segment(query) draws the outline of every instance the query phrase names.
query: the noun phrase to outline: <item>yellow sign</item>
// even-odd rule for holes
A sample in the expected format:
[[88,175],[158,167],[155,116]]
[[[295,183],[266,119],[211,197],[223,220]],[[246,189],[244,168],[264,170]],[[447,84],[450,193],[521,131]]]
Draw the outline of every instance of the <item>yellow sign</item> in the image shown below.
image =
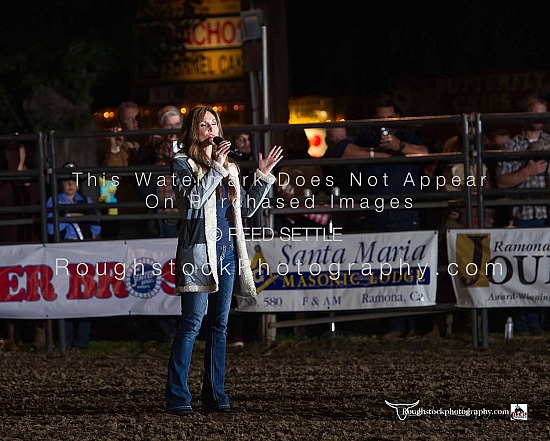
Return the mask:
[[225,49],[198,51],[190,51],[183,54],[173,54],[172,60],[163,66],[161,75],[163,81],[205,81],[227,79],[242,79],[243,75],[242,48],[236,48],[234,49]]

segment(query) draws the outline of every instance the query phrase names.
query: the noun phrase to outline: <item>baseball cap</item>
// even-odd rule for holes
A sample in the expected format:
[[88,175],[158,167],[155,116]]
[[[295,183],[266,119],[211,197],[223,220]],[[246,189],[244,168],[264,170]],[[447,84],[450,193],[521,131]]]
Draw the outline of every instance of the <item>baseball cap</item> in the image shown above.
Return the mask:
[[[69,162],[65,162],[62,166],[62,168],[69,169],[75,169],[77,168],[77,164],[76,163],[72,161],[67,161]],[[70,176],[66,178],[62,178],[62,180],[71,180],[76,181],[76,177],[73,175]]]

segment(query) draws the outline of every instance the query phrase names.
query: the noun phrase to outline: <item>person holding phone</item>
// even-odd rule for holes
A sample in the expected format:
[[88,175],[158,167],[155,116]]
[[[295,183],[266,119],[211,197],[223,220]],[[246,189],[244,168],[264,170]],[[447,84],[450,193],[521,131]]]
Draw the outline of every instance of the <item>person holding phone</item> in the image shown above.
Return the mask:
[[[428,148],[416,131],[396,124],[395,119],[400,118],[400,110],[397,104],[391,97],[384,95],[376,101],[373,118],[386,120],[377,128],[370,127],[354,136],[344,138],[334,146],[334,156],[353,159],[358,158],[387,158],[412,154],[419,155],[428,153]],[[413,193],[420,191],[419,185],[404,184],[409,174],[418,184],[422,171],[421,166],[417,163],[394,162],[396,163],[378,163],[355,165],[352,172],[375,177],[378,184],[367,187],[355,186],[351,192],[363,196],[375,195],[380,196]],[[358,216],[354,214],[350,220],[346,220],[344,231],[366,233],[412,231],[421,229],[420,210],[414,208],[398,209],[388,207],[382,210],[365,210]],[[390,330],[382,336],[389,339],[416,335],[417,316],[390,318]]]
[[[361,131],[353,137],[347,137],[338,142],[334,148],[334,157],[354,159],[359,158],[387,158],[412,154],[419,155],[428,153],[428,148],[417,132],[395,124],[394,119],[400,118],[400,111],[395,101],[391,97],[383,96],[376,102],[373,118],[389,120],[383,122],[379,128],[369,128]],[[377,185],[367,188],[362,188],[357,185],[352,189],[352,193],[366,195],[370,193],[380,195],[406,193],[419,191],[419,185],[403,185],[409,172],[417,184],[421,173],[421,169],[418,163],[384,163],[362,164],[351,169],[366,176],[376,176]],[[382,232],[416,230],[420,228],[420,215],[419,210],[411,209],[398,210],[394,209],[386,209],[380,212],[373,210],[366,210],[359,216],[354,215],[351,222],[346,222],[346,232]]]

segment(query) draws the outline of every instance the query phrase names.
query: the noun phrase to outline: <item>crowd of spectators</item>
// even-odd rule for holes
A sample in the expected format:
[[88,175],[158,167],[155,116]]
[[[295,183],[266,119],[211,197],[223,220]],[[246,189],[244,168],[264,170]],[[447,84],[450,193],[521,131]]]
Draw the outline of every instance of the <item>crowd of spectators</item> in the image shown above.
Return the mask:
[[[396,162],[363,162],[359,164],[318,166],[308,152],[309,142],[303,129],[288,130],[285,137],[285,159],[309,159],[312,164],[295,167],[282,167],[276,171],[288,174],[291,178],[289,183],[277,186],[277,195],[284,197],[304,197],[310,194],[329,195],[332,189],[311,184],[300,187],[292,186],[292,180],[300,176],[310,181],[317,175],[323,183],[325,175],[335,176],[337,189],[343,194],[383,197],[414,194],[421,191],[418,185],[402,186],[406,176],[414,175],[416,183],[421,175],[434,176],[440,174],[447,177],[483,174],[488,177],[485,183],[489,188],[546,188],[548,184],[547,160],[487,160],[479,172],[474,165],[466,172],[461,162],[403,162],[405,156],[426,156],[432,153],[461,153],[465,145],[473,149],[475,132],[472,124],[465,143],[462,126],[445,140],[434,140],[426,136],[427,129],[401,123],[402,111],[391,95],[384,95],[375,102],[372,114],[365,117],[378,120],[379,124],[361,128],[332,127],[326,130],[327,158],[367,159],[376,158],[395,158]],[[132,136],[130,132],[142,129],[142,109],[134,101],[125,101],[118,108],[116,125],[111,128],[113,135],[100,142],[98,163],[86,165],[105,167],[108,179],[110,167],[169,166],[177,134],[182,125],[183,116],[178,107],[169,105],[161,108],[158,113],[158,126],[149,128],[170,129],[173,133],[148,136]],[[123,177],[116,191],[116,201],[134,206],[118,208],[108,213],[135,214],[155,212],[163,216],[153,221],[137,217],[129,221],[110,220],[101,224],[80,223],[60,221],[60,240],[100,240],[152,237],[175,238],[178,234],[177,210],[169,207],[152,210],[140,209],[149,194],[154,193],[160,202],[173,199],[170,174],[165,174],[165,186],[159,186],[156,179],[148,186],[137,186],[134,177]],[[418,209],[366,210],[359,213],[315,213],[280,215],[275,217],[275,230],[285,225],[318,226],[325,228],[334,221],[347,233],[373,233],[466,227],[466,206],[436,209],[427,216]],[[550,146],[550,135],[544,130],[545,122],[526,122],[517,134],[503,124],[483,134],[483,149],[520,151]],[[485,214],[485,227],[548,227],[547,206],[520,205],[491,208]],[[396,317],[387,323],[385,338],[399,338],[420,335],[432,337],[444,336],[446,332],[429,318],[417,316],[404,318]],[[4,206],[39,205],[38,188],[34,179],[17,181],[0,180],[0,199]],[[2,170],[25,170],[38,167],[32,149],[22,143],[15,148],[1,147]],[[0,243],[24,243],[40,241],[36,217],[32,224],[0,226]],[[521,308],[515,313],[516,331],[537,335],[544,331],[543,311],[533,308]],[[178,318],[174,317],[161,317],[153,324],[148,320],[146,334],[154,327],[161,341],[172,341]],[[243,163],[255,160],[251,145],[252,133],[238,132],[232,136],[233,144],[243,153],[239,160]],[[368,187],[350,186],[347,177],[351,172],[377,177],[377,182],[388,184]],[[239,348],[243,344],[241,315],[233,313],[229,326],[233,340]],[[542,98],[530,96],[520,110],[527,112],[548,112],[547,103]],[[44,321],[36,321],[32,339],[34,348],[44,347]],[[67,192],[73,181],[65,180],[60,182],[59,204],[68,203]],[[6,327],[11,347],[16,348],[16,322],[10,321]],[[90,333],[89,324],[83,323],[83,340],[75,346],[87,347]],[[3,215],[2,220],[16,219],[25,215]],[[87,196],[82,196],[76,189],[74,193],[84,201],[93,201]],[[445,191],[462,191],[460,187],[446,186]],[[476,227],[478,218],[474,208],[472,218]],[[48,232],[53,241],[53,226],[49,223]],[[61,212],[60,217],[72,216],[71,212]],[[389,176],[389,181],[383,181],[382,175]],[[67,335],[72,335],[72,329],[66,328]],[[64,166],[76,165],[72,160]]]

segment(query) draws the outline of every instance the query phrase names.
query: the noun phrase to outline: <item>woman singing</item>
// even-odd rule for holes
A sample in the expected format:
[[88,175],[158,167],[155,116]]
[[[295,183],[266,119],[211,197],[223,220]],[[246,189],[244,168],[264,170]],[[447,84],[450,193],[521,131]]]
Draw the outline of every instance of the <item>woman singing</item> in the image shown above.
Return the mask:
[[252,185],[246,192],[242,187],[237,163],[228,157],[232,143],[223,139],[223,131],[218,113],[211,106],[200,106],[192,109],[186,118],[178,140],[180,148],[172,160],[173,185],[181,221],[176,258],[176,292],[180,295],[182,312],[177,332],[172,344],[164,399],[168,411],[179,416],[193,415],[197,413],[192,409],[192,396],[188,386],[188,377],[194,343],[206,313],[206,337],[204,359],[204,372],[201,395],[203,412],[231,412],[230,402],[224,388],[225,376],[226,333],[232,295],[245,296],[255,296],[256,292],[244,237],[242,217],[251,217],[261,204],[276,179],[270,172],[282,158],[282,147],[274,146],[265,158],[259,152],[258,165]]

